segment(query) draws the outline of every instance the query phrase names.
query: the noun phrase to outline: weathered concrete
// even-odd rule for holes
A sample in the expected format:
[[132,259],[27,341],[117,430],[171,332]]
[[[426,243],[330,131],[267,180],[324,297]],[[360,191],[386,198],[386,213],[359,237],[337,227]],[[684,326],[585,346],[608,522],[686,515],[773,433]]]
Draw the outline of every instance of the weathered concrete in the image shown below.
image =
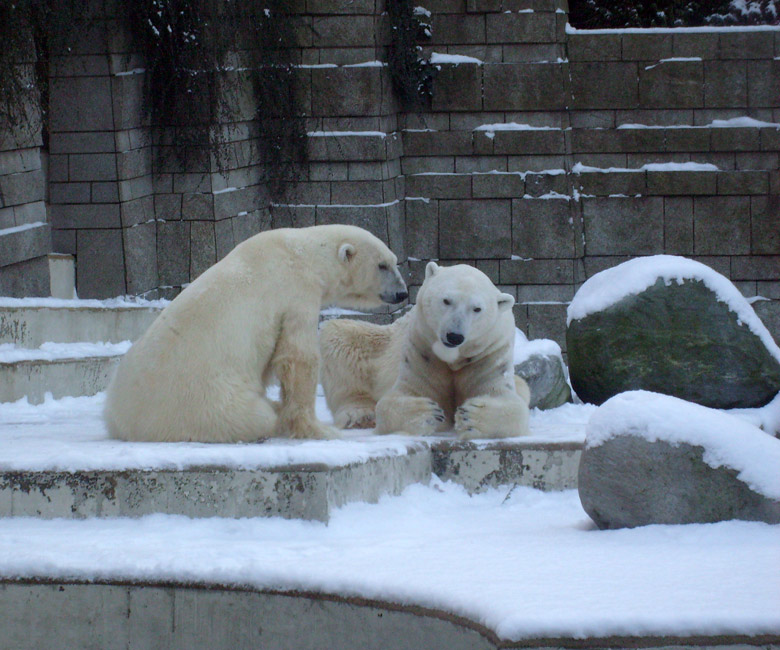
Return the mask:
[[435,444],[432,449],[433,472],[444,480],[451,480],[462,485],[470,492],[480,492],[492,487],[510,484],[532,487],[543,490],[559,490],[575,488],[577,484],[577,475],[582,446],[575,443],[542,443],[513,440],[492,442],[485,444],[466,442],[444,442]]
[[110,308],[72,307],[0,307],[0,343],[13,343],[24,348],[36,348],[45,342],[73,342],[86,341],[119,342],[127,340],[134,341],[140,337],[161,311],[159,307],[130,307]]
[[31,404],[41,404],[48,392],[56,399],[67,396],[90,396],[106,389],[114,369],[120,360],[121,356],[103,356],[53,360],[28,360],[11,363],[0,362],[0,402],[13,402],[26,397]]
[[620,637],[585,639],[531,639],[513,643],[499,639],[493,631],[473,621],[438,610],[383,601],[326,594],[264,591],[258,589],[162,582],[135,584],[116,582],[77,583],[66,581],[7,580],[0,582],[0,618],[3,622],[0,650],[38,650],[51,647],[60,650],[106,650],[135,648],[198,649],[258,647],[264,650],[320,650],[328,647],[343,650],[405,650],[409,648],[446,648],[450,650],[468,650],[565,648],[677,650],[683,647],[696,647],[708,650],[779,650],[779,635],[681,638],[673,637]]
[[271,468],[235,469],[220,467],[200,467],[184,470],[144,470],[63,472],[57,471],[26,471],[0,472],[0,516],[30,516],[47,518],[136,517],[154,513],[177,514],[193,517],[261,517],[272,516],[328,521],[332,509],[354,501],[376,502],[382,495],[396,495],[412,483],[427,483],[430,478],[430,454],[425,446],[410,441],[408,454],[397,456],[377,456],[365,462],[333,467],[323,464],[294,465]]

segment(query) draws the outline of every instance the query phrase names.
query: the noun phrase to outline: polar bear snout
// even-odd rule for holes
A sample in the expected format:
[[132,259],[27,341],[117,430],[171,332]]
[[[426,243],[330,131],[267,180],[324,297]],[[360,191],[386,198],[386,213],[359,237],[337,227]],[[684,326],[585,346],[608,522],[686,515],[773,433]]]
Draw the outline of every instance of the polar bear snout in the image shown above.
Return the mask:
[[445,346],[452,348],[456,347],[460,345],[464,342],[465,338],[463,334],[456,332],[447,332],[445,335],[444,340],[442,341]]
[[383,302],[391,304],[397,304],[402,302],[408,298],[408,293],[406,285],[397,267],[392,269],[383,269],[382,272],[380,297]]

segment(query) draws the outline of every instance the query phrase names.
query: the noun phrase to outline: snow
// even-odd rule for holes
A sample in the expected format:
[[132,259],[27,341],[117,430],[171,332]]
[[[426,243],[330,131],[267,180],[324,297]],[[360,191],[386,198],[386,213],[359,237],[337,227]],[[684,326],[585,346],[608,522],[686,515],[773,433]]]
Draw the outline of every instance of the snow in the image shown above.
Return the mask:
[[629,432],[650,442],[664,441],[676,446],[682,443],[704,447],[703,461],[713,468],[726,467],[737,471],[739,478],[754,490],[772,499],[780,500],[780,440],[735,416],[670,396],[644,391],[630,391],[612,397],[599,407],[589,420],[586,431],[586,447],[597,447],[611,439]]
[[534,355],[551,356],[561,357],[561,348],[555,341],[548,339],[536,339],[529,341],[523,332],[516,328],[515,332],[514,353],[514,365],[518,365]]
[[0,236],[15,234],[24,231],[39,228],[48,225],[44,222],[39,221],[37,222],[29,223],[11,227],[0,229]]
[[563,130],[557,127],[541,126],[535,126],[525,123],[507,122],[509,123],[500,123],[484,124],[476,127],[473,131],[485,131],[489,132],[502,131],[561,131]]
[[150,309],[162,309],[169,304],[170,300],[147,300],[139,298],[120,297],[105,300],[89,299],[61,299],[48,297],[32,298],[22,298],[0,297],[0,308],[47,308],[51,309],[72,308],[97,309],[137,308]]
[[653,285],[661,277],[668,286],[674,281],[681,285],[685,280],[702,281],[716,296],[717,300],[726,303],[730,310],[736,314],[740,322],[748,327],[764,344],[769,352],[780,362],[780,348],[774,341],[771,335],[742,294],[727,278],[702,263],[682,257],[667,255],[657,255],[633,259],[596,274],[586,281],[575,295],[567,310],[567,325],[588,315],[605,309],[629,295],[636,295]]
[[46,342],[36,349],[21,348],[11,343],[0,344],[0,363],[13,363],[21,361],[55,361],[59,360],[89,357],[100,357],[117,356],[125,354],[132,344],[129,340],[117,343],[92,343],[88,342],[68,343],[58,343]]
[[374,137],[386,138],[388,134],[386,132],[378,131],[312,131],[307,133],[307,136],[312,137],[342,137],[351,136]]
[[603,168],[587,166],[577,161],[572,168],[572,173],[578,174],[585,173],[601,173],[658,171],[667,172],[709,172],[718,171],[718,167],[709,163],[683,162],[651,163],[645,164],[638,168],[619,168],[615,167]]
[[[102,418],[105,393],[90,397],[49,398],[41,405],[31,405],[25,400],[0,405],[0,471],[31,470],[75,471],[138,469],[186,469],[199,466],[217,466],[236,469],[269,468],[292,464],[324,463],[333,467],[363,461],[375,456],[398,456],[445,438],[453,439],[454,433],[428,438],[400,435],[378,436],[367,430],[344,430],[342,440],[301,440],[275,439],[253,444],[163,443],[128,443],[109,439]],[[583,443],[586,422],[594,407],[575,407],[553,412],[534,411],[531,416],[531,436],[522,439],[528,442],[550,442]],[[324,422],[333,423],[320,387],[316,403],[317,415]],[[268,391],[271,398],[278,399],[278,386]],[[478,447],[488,445],[490,441],[474,441]]]
[[[242,444],[168,443],[128,443],[109,439],[102,418],[105,393],[96,396],[55,399],[48,398],[42,405],[30,405],[25,399],[15,403],[0,404],[0,471],[32,470],[39,471],[77,471],[137,469],[181,470],[199,466],[217,466],[236,469],[269,468],[292,464],[322,463],[332,466],[363,462],[372,457],[404,455],[421,443],[416,439],[405,436],[373,436],[367,431],[346,432],[343,440],[299,440],[277,439],[264,443]],[[320,419],[333,422],[321,395],[317,407]]]
[[430,64],[451,64],[458,65],[464,63],[481,65],[485,62],[477,58],[471,56],[451,54],[432,52],[430,58]]
[[547,494],[528,488],[496,489],[470,496],[459,486],[434,480],[430,486],[412,485],[399,497],[381,499],[378,504],[353,503],[336,511],[328,524],[278,519],[190,519],[180,516],[151,515],[137,519],[70,520],[4,519],[0,528],[0,575],[15,578],[48,578],[74,580],[175,581],[340,594],[441,609],[465,617],[494,630],[500,639],[515,640],[543,637],[604,637],[614,635],[681,635],[772,634],[780,630],[780,592],[775,575],[780,557],[780,526],[735,521],[708,525],[658,526],[612,531],[597,531],[581,508],[576,490]]
[[739,26],[735,25],[727,26],[674,27],[636,28],[594,29],[579,29],[574,27],[567,23],[565,29],[567,34],[668,34],[691,33],[722,33],[776,31],[780,31],[780,26],[766,25],[759,25]]
[[706,125],[695,126],[693,125],[648,125],[632,123],[628,123],[617,126],[617,129],[694,129],[717,128],[776,128],[780,129],[780,123],[762,121],[748,116],[741,116],[728,119],[714,120]]

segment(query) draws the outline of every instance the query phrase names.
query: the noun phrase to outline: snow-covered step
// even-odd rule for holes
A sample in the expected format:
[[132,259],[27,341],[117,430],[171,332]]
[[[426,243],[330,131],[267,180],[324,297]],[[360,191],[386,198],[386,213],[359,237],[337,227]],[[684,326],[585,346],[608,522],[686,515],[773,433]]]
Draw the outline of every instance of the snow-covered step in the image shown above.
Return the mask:
[[[452,437],[378,436],[369,430],[343,432],[341,440],[271,439],[254,444],[132,443],[109,439],[102,417],[104,394],[91,397],[68,398],[35,405],[22,401],[0,407],[0,517],[23,516],[76,518],[143,515],[153,513],[183,514],[194,517],[282,516],[326,521],[334,507],[353,501],[374,501],[384,494],[397,494],[410,483],[425,483],[433,476],[462,485],[470,493],[480,493],[500,485],[518,485],[554,491],[575,487],[585,426],[595,406],[568,404],[552,411],[532,411],[530,437],[501,440],[459,441]],[[332,419],[320,390],[316,402],[317,416],[326,422]]]
[[0,472],[0,517],[17,516],[51,518],[135,517],[158,513],[181,515],[197,518],[218,517],[276,517],[328,521],[332,509],[351,502],[375,502],[382,496],[399,494],[407,485],[430,480],[430,454],[423,446],[410,443],[403,454],[378,451],[365,460],[340,464],[312,463],[250,468],[209,466],[199,466],[182,469],[69,471],[20,471]]
[[[376,502],[383,495],[396,495],[412,483],[427,483],[432,474],[461,485],[473,494],[502,485],[515,485],[551,491],[576,488],[581,444],[574,442],[505,441],[479,444],[437,439],[431,442],[417,438],[371,436],[337,441],[307,441],[294,446],[285,441],[270,441],[261,445],[186,445],[124,443],[106,440],[101,444],[80,443],[61,449],[56,444],[30,457],[29,447],[42,442],[25,436],[27,447],[18,439],[19,456],[0,455],[0,517],[27,516],[47,518],[136,517],[157,513],[185,515],[191,517],[259,517],[272,516],[327,521],[333,509],[354,501]],[[53,464],[67,469],[46,468]],[[102,463],[108,468],[93,468]]]
[[91,396],[106,389],[114,369],[131,344],[129,340],[118,343],[45,343],[36,349],[21,348],[11,343],[0,344],[0,403],[17,401],[26,397],[31,404],[41,404],[48,393],[56,399],[68,396]]
[[120,299],[107,301],[85,300],[62,300],[46,298],[15,299],[10,298],[0,298],[0,343],[14,343],[20,347],[37,348],[47,342],[64,343],[85,341],[118,343],[127,340],[133,341],[138,339],[158,315],[165,303],[161,301],[135,303]]

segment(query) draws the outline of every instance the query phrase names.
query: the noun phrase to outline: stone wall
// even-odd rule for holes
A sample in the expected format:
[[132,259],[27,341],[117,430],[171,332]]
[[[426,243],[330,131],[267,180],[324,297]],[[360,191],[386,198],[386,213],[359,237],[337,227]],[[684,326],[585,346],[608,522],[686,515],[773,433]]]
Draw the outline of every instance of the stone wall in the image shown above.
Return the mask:
[[[42,136],[38,93],[33,91],[23,109],[24,115],[18,115],[18,121],[10,131],[0,131],[0,295],[49,295],[49,271],[47,255],[50,251],[50,233],[46,208],[45,157],[41,154]],[[18,63],[21,74],[32,82],[34,60]]]
[[532,337],[550,337],[564,344],[565,308],[578,286],[595,272],[635,256],[669,252],[700,259],[733,280],[746,295],[770,298],[753,304],[777,339],[780,334],[780,28],[579,32],[566,27],[566,0],[426,0],[433,34],[422,49],[439,67],[429,108],[416,114],[402,112],[392,91],[386,53],[390,31],[382,0],[297,0],[298,66],[307,121],[310,163],[284,197],[272,200],[265,188],[256,150],[257,128],[248,94],[237,122],[225,126],[231,163],[223,174],[211,158],[196,168],[157,164],[140,110],[143,64],[119,37],[85,39],[84,48],[53,67],[50,202],[54,249],[76,255],[80,297],[103,297],[121,294],[171,295],[246,237],[265,228],[346,222],[364,226],[389,243],[409,270],[412,288],[419,285],[426,260],[473,263],[518,299],[516,321]]

